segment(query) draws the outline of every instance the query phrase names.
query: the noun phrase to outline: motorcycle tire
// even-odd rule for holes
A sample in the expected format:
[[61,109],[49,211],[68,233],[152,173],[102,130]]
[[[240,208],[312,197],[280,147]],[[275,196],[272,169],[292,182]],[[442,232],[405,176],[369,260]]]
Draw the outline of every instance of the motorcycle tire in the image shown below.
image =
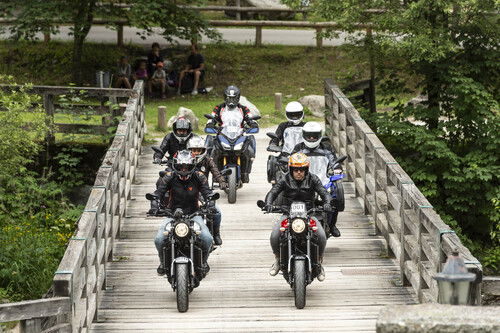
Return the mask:
[[177,308],[179,312],[186,312],[189,307],[189,263],[183,263],[181,264],[176,264],[176,288],[177,304]]
[[336,188],[335,193],[336,191],[335,207],[339,212],[344,211],[345,207],[345,203],[344,192],[343,184],[340,180],[336,185]]
[[293,287],[295,300],[295,305],[297,309],[303,309],[306,304],[306,260],[294,260],[294,283]]
[[236,202],[237,194],[238,183],[237,182],[237,168],[233,167],[229,169],[233,170],[232,171],[230,175],[228,177],[228,187],[227,191],[228,197],[228,202],[232,204]]

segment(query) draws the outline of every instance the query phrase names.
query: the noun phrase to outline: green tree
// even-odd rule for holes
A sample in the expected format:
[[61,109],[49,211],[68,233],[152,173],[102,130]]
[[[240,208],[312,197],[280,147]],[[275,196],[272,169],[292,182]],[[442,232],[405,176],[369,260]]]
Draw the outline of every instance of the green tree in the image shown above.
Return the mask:
[[[128,6],[114,6],[115,1],[79,0],[27,0],[23,1],[11,0],[0,1],[0,17],[15,19],[15,21],[9,29],[13,37],[17,39],[34,39],[37,33],[57,33],[61,23],[71,23],[73,38],[73,79],[75,83],[80,84],[82,80],[82,70],[81,65],[84,43],[92,25],[92,21],[97,17],[113,20],[127,20],[133,26],[143,29],[142,37],[152,33],[154,27],[160,27],[163,35],[168,41],[175,37],[192,40],[203,34],[211,38],[218,38],[219,35],[214,31],[200,15],[199,12],[179,7],[176,0],[125,0],[119,2]],[[184,4],[202,4],[204,0],[185,0]]]

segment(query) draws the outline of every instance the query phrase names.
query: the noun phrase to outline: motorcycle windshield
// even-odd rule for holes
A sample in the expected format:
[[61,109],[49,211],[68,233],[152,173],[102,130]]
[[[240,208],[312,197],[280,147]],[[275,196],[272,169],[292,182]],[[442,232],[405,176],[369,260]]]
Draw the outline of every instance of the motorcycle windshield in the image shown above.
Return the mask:
[[235,109],[230,110],[226,109],[221,113],[221,117],[223,124],[221,132],[223,134],[230,139],[233,140],[242,134],[243,130],[241,126],[243,120],[243,116],[239,109]]
[[302,127],[294,126],[295,127],[290,127],[286,128],[283,134],[283,143],[282,152],[286,153],[291,154],[293,150],[296,145],[302,142]]
[[319,177],[323,185],[325,185],[329,183],[329,177],[327,176],[328,158],[324,156],[309,156],[310,165],[309,170],[312,174],[314,174]]

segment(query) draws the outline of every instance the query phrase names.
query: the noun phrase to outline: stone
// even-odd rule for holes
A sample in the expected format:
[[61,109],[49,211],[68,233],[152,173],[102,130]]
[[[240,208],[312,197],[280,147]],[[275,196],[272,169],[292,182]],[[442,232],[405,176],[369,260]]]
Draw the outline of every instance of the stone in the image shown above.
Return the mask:
[[244,96],[240,96],[240,100],[239,103],[249,108],[252,115],[255,116],[259,116],[261,115],[259,109],[245,97]]
[[299,98],[299,101],[302,105],[310,110],[314,116],[319,117],[324,117],[325,107],[325,97],[321,95],[310,95]]
[[194,131],[198,130],[199,124],[199,120],[191,109],[186,108],[182,107],[179,107],[177,114],[171,117],[166,125],[170,128],[172,128],[173,124],[178,118],[183,117],[187,118],[191,123],[193,130]]
[[461,333],[476,332],[487,333],[500,332],[500,307],[496,306],[481,307],[479,306],[466,306],[435,304],[418,304],[414,305],[401,305],[387,306],[381,310],[376,325],[376,333]]
[[414,106],[414,107],[427,101],[428,99],[427,95],[420,95],[418,96],[413,98],[406,104],[409,105]]

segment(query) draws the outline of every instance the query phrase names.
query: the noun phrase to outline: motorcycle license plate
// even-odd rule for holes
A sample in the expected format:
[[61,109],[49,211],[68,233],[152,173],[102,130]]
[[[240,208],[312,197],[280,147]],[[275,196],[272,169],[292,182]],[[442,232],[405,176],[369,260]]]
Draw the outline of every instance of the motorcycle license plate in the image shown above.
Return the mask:
[[290,213],[294,214],[301,213],[302,213],[306,211],[306,207],[304,203],[293,203],[291,204]]

